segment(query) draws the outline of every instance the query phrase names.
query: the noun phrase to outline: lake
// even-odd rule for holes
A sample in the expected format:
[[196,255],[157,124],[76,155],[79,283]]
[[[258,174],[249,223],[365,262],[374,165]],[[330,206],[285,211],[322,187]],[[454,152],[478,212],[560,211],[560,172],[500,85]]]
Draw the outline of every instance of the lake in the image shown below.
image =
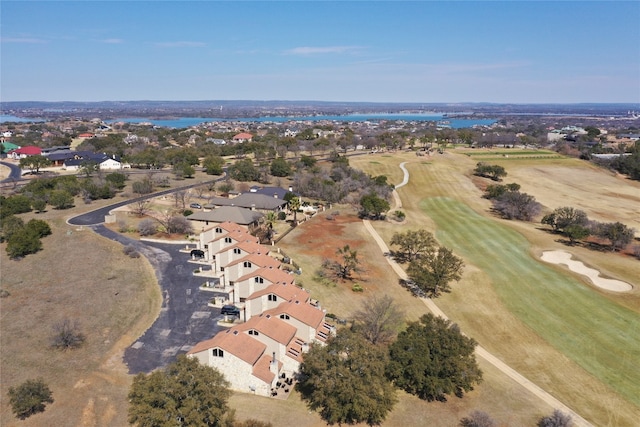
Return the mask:
[[282,116],[247,118],[208,118],[186,117],[170,119],[128,118],[121,118],[114,120],[109,120],[108,123],[120,122],[135,123],[150,123],[156,126],[176,128],[186,128],[210,122],[272,122],[276,123],[295,122],[312,122],[327,121],[350,122],[381,121],[427,121],[438,122],[446,120],[448,126],[454,129],[467,128],[476,125],[490,125],[496,122],[496,119],[470,119],[448,118],[441,114],[352,114],[348,115],[325,115],[303,116]]

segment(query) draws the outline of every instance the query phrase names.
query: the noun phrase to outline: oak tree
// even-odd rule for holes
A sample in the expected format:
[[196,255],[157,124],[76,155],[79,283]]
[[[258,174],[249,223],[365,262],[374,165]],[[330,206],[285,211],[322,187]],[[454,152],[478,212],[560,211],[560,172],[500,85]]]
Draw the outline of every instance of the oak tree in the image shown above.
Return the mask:
[[435,247],[437,242],[433,234],[425,230],[421,229],[422,230],[409,230],[405,232],[398,232],[393,234],[390,244],[400,248],[392,253],[398,261],[408,262],[418,258]]
[[474,352],[477,343],[471,338],[464,336],[455,325],[448,320],[426,313],[416,322],[409,323],[407,329],[399,334],[397,339],[390,347],[390,360],[387,372],[390,379],[400,388],[423,399],[431,401],[435,400],[446,401],[447,395],[453,394],[460,398],[482,380],[482,373],[478,366]]
[[10,387],[8,391],[9,398],[9,402],[15,415],[20,419],[24,419],[36,413],[44,411],[47,403],[53,403],[52,392],[42,378],[32,380],[28,380],[16,387]]
[[134,379],[128,396],[130,403],[128,413],[128,421],[140,427],[175,426],[232,426],[233,414],[227,402],[231,395],[229,384],[221,373],[216,369],[202,365],[195,359],[181,354],[178,359],[163,370],[158,370],[148,374],[140,373]]
[[363,336],[344,328],[336,336],[329,339],[326,346],[313,344],[306,354],[300,367],[300,380],[297,387],[311,409],[319,411],[320,415],[329,425],[365,423],[369,425],[379,425],[386,417],[397,401],[395,388],[385,377],[385,367],[388,361],[388,355],[385,348],[371,345]]
[[407,273],[411,280],[431,298],[439,297],[443,293],[451,293],[450,282],[460,280],[464,264],[462,259],[453,254],[452,250],[442,246],[429,250],[419,258],[412,260],[407,269]]
[[374,295],[366,299],[362,304],[361,309],[356,312],[354,318],[354,329],[361,333],[368,341],[375,345],[380,344],[389,344],[396,336],[404,322],[405,314],[398,306],[390,296],[386,295],[380,296]]

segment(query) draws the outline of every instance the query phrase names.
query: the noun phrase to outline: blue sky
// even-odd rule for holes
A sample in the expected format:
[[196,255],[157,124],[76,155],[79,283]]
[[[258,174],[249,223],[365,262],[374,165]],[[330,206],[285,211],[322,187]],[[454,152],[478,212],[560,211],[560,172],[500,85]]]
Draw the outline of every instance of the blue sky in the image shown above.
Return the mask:
[[0,5],[0,101],[203,100],[304,100],[380,102],[497,102],[525,103],[640,102],[640,1],[337,1],[73,1],[2,1]]

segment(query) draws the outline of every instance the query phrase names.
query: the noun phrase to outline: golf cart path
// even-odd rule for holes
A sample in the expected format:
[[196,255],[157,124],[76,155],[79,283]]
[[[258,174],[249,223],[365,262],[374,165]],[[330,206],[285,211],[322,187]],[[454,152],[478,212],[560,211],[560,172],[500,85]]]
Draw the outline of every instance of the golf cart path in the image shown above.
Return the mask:
[[[571,415],[574,425],[578,427],[592,427],[592,424],[543,389],[532,382],[485,349],[484,347],[478,345],[475,350],[476,354],[495,367],[536,396],[555,409],[558,409],[567,414]],[[384,254],[390,253],[388,246],[373,227],[369,220],[363,220],[364,227],[372,236]],[[420,298],[430,311],[435,315],[443,318],[448,319],[444,312],[429,298]],[[386,256],[387,261],[391,267],[401,279],[408,279],[408,275],[399,264],[394,261],[391,256]],[[404,162],[399,165],[404,173],[404,178],[401,184],[397,185],[396,189],[408,183],[409,175]],[[396,209],[401,206],[401,202],[397,193],[394,189],[393,193],[396,203]]]

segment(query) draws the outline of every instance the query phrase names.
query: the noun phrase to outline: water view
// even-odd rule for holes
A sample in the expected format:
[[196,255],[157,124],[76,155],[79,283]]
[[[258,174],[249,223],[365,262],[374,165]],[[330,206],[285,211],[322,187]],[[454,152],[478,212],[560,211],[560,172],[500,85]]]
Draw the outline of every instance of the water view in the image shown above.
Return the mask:
[[247,118],[209,118],[187,117],[172,119],[126,118],[121,118],[108,121],[108,123],[120,122],[135,123],[150,123],[155,126],[178,128],[185,128],[211,122],[272,122],[276,123],[295,122],[314,122],[323,121],[356,122],[392,120],[401,121],[430,121],[437,122],[441,125],[455,129],[471,127],[478,125],[488,126],[496,122],[496,119],[470,119],[448,118],[441,114],[393,114],[376,113],[370,114],[328,115],[300,116],[282,116]]

